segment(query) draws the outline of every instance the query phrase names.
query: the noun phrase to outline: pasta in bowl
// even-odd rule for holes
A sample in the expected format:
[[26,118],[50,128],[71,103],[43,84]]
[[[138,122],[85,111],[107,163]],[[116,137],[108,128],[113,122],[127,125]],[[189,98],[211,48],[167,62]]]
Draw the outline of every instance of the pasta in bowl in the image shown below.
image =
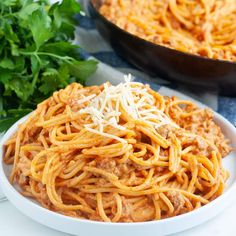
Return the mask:
[[208,109],[201,109],[192,102],[178,99],[174,97],[165,97],[154,91],[147,85],[131,81],[128,75],[126,81],[116,86],[106,83],[100,86],[84,87],[75,83],[62,90],[54,93],[52,97],[39,104],[37,108],[19,127],[16,133],[4,142],[4,162],[11,167],[10,181],[20,187],[20,191],[23,195],[34,199],[47,209],[69,216],[97,221],[114,222],[132,222],[157,221],[191,212],[205,205],[217,198],[223,193],[226,181],[229,175],[222,164],[222,158],[230,153],[231,149],[219,126],[213,121],[213,112]]

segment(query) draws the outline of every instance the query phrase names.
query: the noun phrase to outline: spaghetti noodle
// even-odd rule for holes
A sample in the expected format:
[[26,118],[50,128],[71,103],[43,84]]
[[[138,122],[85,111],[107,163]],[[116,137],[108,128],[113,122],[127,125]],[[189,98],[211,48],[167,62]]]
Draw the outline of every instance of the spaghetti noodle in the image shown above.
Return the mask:
[[182,214],[198,208],[213,200],[222,194],[228,175],[222,165],[222,157],[228,154],[231,150],[228,143],[218,126],[214,123],[212,111],[205,109],[199,109],[193,102],[164,97],[152,90],[149,86],[134,82],[127,78],[125,82],[113,87],[108,82],[100,86],[84,87],[74,82],[63,90],[55,92],[52,97],[39,104],[37,108],[18,129],[18,131],[5,143],[4,162],[12,166],[11,182],[20,186],[23,195],[34,198],[43,206],[49,209],[69,216],[107,222],[135,222],[157,220]]
[[139,37],[157,44],[185,52],[211,58],[232,61],[236,62],[236,0],[184,0],[104,0],[99,10],[101,14],[121,28]]

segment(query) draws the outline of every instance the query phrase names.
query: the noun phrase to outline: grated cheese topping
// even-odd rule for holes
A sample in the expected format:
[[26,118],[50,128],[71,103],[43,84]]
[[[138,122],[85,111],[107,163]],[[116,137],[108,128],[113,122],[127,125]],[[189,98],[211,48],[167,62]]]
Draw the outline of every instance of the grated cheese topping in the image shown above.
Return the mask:
[[[88,114],[87,120],[92,120],[91,124],[84,125],[85,129],[89,131],[100,135],[105,137],[112,138],[120,142],[125,142],[127,141],[115,135],[105,132],[106,128],[110,126],[118,130],[124,130],[127,128],[119,124],[121,115],[123,111],[130,117],[134,120],[140,120],[152,126],[156,129],[164,125],[170,125],[174,127],[179,128],[177,124],[170,120],[171,119],[155,106],[156,99],[154,98],[152,94],[148,93],[148,88],[140,88],[141,83],[131,81],[131,76],[130,74],[124,77],[124,83],[121,83],[116,86],[113,86],[108,83],[104,83],[104,90],[100,94],[96,95],[94,94],[89,96],[82,99],[84,102],[89,101],[88,105],[83,109],[79,110],[81,114]],[[81,103],[81,99],[79,102]]]

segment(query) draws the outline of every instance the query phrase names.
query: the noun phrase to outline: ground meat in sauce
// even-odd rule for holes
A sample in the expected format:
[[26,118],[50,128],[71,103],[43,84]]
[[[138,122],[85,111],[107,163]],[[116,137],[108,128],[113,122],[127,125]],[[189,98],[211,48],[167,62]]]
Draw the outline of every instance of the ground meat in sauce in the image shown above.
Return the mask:
[[[169,115],[173,121],[185,130],[200,136],[214,143],[218,147],[219,151],[223,157],[227,155],[232,149],[229,145],[229,140],[225,139],[220,127],[214,122],[213,118],[214,114],[210,109],[202,109],[198,111],[198,108],[195,106],[189,106],[189,105],[184,108],[182,106],[183,114],[194,112],[188,116],[181,116],[181,113],[177,118],[174,108],[170,109]],[[203,140],[199,138],[195,138],[194,143],[200,150],[204,150],[208,146]],[[208,153],[204,152],[200,154],[207,154],[211,151],[212,150],[207,150]],[[176,133],[181,132],[181,130],[177,130]]]
[[168,191],[167,194],[166,194],[169,199],[173,205],[175,209],[178,209],[175,211],[179,211],[184,207],[185,201],[183,197],[179,192],[175,191]]
[[119,177],[125,174],[127,174],[132,171],[131,164],[127,163],[122,164],[124,163],[118,164],[116,161],[116,160],[109,158],[100,158],[102,159],[97,162],[97,168],[105,170],[110,173],[114,174]]

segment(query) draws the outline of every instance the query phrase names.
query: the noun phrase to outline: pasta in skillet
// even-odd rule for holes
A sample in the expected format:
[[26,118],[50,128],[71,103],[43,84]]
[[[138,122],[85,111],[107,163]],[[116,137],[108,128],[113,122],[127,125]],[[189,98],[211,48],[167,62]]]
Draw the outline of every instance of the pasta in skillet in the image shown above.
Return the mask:
[[151,42],[184,52],[198,55],[215,59],[226,60],[236,62],[236,0],[161,0],[104,0],[99,10],[101,14],[121,28],[135,35]]

